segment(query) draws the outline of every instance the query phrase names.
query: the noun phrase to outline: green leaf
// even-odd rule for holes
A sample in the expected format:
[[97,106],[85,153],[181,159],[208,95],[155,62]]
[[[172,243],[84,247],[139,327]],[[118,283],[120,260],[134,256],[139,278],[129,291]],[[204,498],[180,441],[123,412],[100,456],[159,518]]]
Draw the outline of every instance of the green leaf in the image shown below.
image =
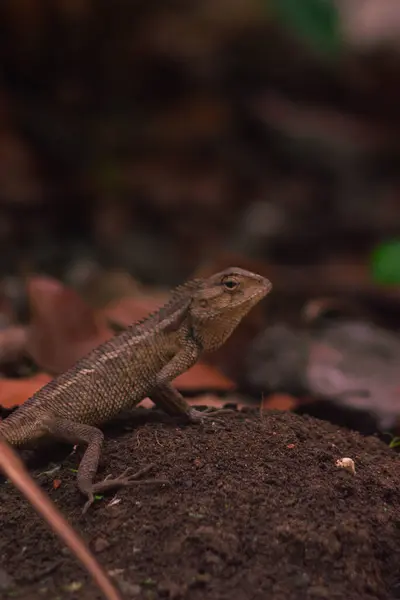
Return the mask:
[[400,239],[396,240],[397,239],[383,243],[373,250],[371,257],[371,266],[373,279],[378,283],[383,284],[395,285],[400,283]]
[[319,53],[330,54],[336,53],[339,49],[341,44],[340,25],[339,16],[335,6],[331,0],[262,0],[268,2],[268,5],[277,18],[286,28],[290,29],[300,37],[304,39],[316,49]]

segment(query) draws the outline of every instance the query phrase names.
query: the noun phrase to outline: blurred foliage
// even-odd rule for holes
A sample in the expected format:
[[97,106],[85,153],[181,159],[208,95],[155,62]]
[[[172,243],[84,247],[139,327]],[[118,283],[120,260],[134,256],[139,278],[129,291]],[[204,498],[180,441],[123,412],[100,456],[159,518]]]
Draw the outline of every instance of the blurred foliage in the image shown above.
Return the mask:
[[371,259],[372,271],[374,279],[377,283],[384,284],[400,284],[400,238],[382,243],[373,251]]
[[339,16],[336,8],[331,0],[264,0],[281,21],[284,26],[292,30],[298,35],[309,43],[318,53],[330,55],[331,54],[336,54],[340,47],[341,43]]
[[367,267],[371,248],[383,239],[399,237],[400,161],[400,82],[399,55],[394,47],[357,49],[342,33],[349,30],[333,0],[205,0],[189,3],[178,0],[117,0],[112,3],[102,0],[5,0],[0,3],[0,55],[3,63],[0,91],[0,273],[43,271],[63,278],[66,269],[73,273],[79,260],[124,268],[142,280],[169,284],[183,280],[200,263],[227,251],[272,263],[302,265],[336,261],[338,278],[354,283],[355,274],[343,266],[354,261]]
[[393,438],[389,444],[390,449],[391,448],[395,448],[400,447],[400,437],[396,436],[397,437],[393,437]]

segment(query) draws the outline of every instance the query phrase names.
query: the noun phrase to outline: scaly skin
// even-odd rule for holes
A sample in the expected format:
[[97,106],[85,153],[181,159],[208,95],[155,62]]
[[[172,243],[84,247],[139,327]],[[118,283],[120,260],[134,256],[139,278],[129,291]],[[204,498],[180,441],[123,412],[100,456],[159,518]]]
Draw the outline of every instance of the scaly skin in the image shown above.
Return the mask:
[[98,426],[122,412],[135,406],[147,396],[169,414],[186,416],[189,421],[195,422],[207,417],[191,409],[184,399],[169,383],[195,364],[203,351],[215,350],[221,346],[252,307],[268,294],[272,287],[270,282],[259,275],[237,268],[230,268],[207,279],[193,280],[175,289],[169,302],[157,311],[95,349],[69,369],[39,390],[14,413],[0,423],[0,435],[13,446],[25,446],[42,437],[55,437],[75,444],[84,443],[87,448],[78,469],[77,482],[79,489],[88,499],[84,509],[84,513],[93,501],[95,493],[136,483],[154,483],[158,480],[137,480],[144,470],[127,477],[126,471],[119,477],[94,484],[104,435]]

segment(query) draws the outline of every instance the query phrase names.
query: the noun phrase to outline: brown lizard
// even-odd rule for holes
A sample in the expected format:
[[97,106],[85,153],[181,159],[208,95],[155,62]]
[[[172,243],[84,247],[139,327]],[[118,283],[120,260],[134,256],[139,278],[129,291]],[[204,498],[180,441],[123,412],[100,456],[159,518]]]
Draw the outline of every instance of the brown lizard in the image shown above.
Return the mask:
[[[170,382],[196,363],[202,352],[216,349],[221,346],[252,307],[271,290],[271,283],[266,278],[239,268],[229,268],[208,278],[192,280],[174,290],[168,303],[155,312],[99,346],[77,362],[74,366],[44,386],[0,424],[0,435],[13,446],[25,446],[41,438],[58,438],[74,444],[82,443],[88,445],[76,473],[78,489],[87,497],[83,512],[92,504],[96,493],[137,483],[154,483],[158,480],[138,480],[151,466],[129,476],[128,469],[118,477],[94,484],[104,436],[98,426],[126,410],[132,408],[148,396],[169,414],[184,416],[190,422],[198,422],[210,415],[191,408]],[[212,416],[221,411],[212,411]]]

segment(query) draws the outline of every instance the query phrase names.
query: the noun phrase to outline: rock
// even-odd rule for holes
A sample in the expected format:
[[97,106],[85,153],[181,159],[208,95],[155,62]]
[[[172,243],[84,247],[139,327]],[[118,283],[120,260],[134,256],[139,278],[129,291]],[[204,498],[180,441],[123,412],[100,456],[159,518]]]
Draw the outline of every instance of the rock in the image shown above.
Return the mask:
[[96,538],[93,544],[93,546],[94,552],[99,553],[110,547],[110,544],[107,539],[101,537],[97,537],[99,538]]

